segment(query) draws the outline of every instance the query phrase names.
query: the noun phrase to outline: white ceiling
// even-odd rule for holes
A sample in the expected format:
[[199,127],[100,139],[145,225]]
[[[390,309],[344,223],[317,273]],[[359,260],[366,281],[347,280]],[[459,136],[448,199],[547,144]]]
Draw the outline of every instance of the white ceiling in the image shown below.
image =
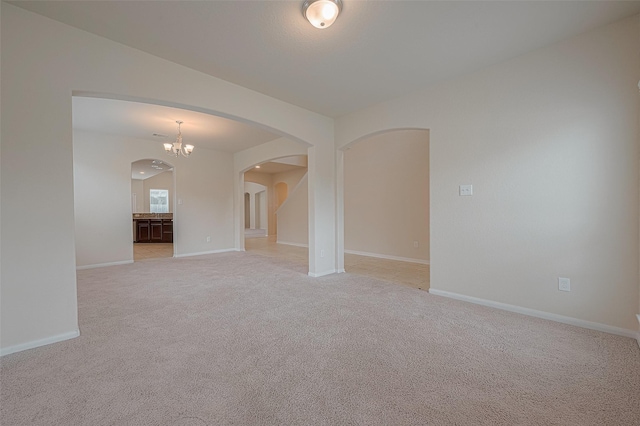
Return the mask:
[[131,167],[132,179],[139,180],[144,180],[154,176],[161,173],[168,172],[173,172],[173,167],[169,164],[165,163],[164,160],[152,159],[147,159],[141,160],[132,163]]
[[[343,10],[333,27],[322,30],[313,27],[301,16],[302,1],[22,1],[10,3],[135,48],[328,116],[336,117],[453,77],[474,71],[594,28],[640,12],[640,1],[384,1],[343,0]],[[236,152],[276,139],[278,135],[231,120],[197,112],[120,100],[73,97],[73,125],[77,129],[161,142],[173,141],[177,130],[176,120],[182,120],[183,142],[195,145],[194,156],[200,148]]]
[[293,170],[307,169],[308,163],[308,159],[307,155],[299,155],[284,157],[268,162],[259,164],[254,168],[249,171],[266,174],[272,174],[281,173]]
[[73,125],[74,129],[153,141],[159,144],[166,142],[174,142],[178,131],[176,120],[184,121],[181,127],[183,143],[195,145],[194,155],[203,148],[229,152],[236,152],[279,138],[275,134],[228,119],[198,112],[156,105],[110,99],[105,99],[75,96],[73,100]]
[[448,78],[474,71],[640,12],[640,1],[367,1],[343,0],[343,11],[331,28],[319,30],[307,23],[300,12],[303,1],[245,1],[20,1],[13,4],[135,48],[325,115],[336,117],[387,99],[399,96]]

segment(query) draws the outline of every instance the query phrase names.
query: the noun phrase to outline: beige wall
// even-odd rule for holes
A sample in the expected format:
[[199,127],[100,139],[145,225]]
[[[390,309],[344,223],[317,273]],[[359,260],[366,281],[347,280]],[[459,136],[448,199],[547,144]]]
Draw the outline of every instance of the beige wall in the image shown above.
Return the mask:
[[[293,187],[289,188],[289,193],[287,198],[279,208],[276,213],[277,219],[278,235],[277,242],[280,243],[307,246],[308,244],[308,187],[307,175],[305,174]],[[287,172],[287,177],[292,179],[300,173],[295,173]]]
[[286,183],[288,188],[288,193],[290,194],[292,189],[298,184],[307,173],[307,168],[301,168],[285,172],[273,174],[272,180],[274,185],[275,185],[281,182]]
[[[276,185],[280,183],[285,183],[289,190],[293,189],[307,172],[306,168],[281,173],[271,174],[249,171],[245,172],[244,177],[245,182],[257,183],[267,187],[266,199],[267,203],[266,218],[268,225],[267,231],[268,235],[278,235],[278,222],[276,216],[276,211],[279,206],[278,201],[278,194]],[[296,218],[293,227],[298,228],[305,226],[308,221],[308,216],[300,218]],[[294,158],[299,161],[299,157]],[[304,225],[300,224],[304,221]],[[308,241],[308,237],[305,239]]]
[[[449,293],[488,300],[626,330],[636,330],[639,293],[638,217],[639,213],[638,133],[640,62],[640,19],[635,16],[518,58],[340,118],[335,122],[338,147],[377,132],[401,128],[430,128],[431,244],[431,288]],[[558,292],[558,276],[571,278],[571,292]],[[475,195],[467,197],[458,196],[458,186],[472,183]]]
[[351,146],[344,154],[344,192],[345,250],[350,252],[427,263],[429,259],[429,138],[428,131],[420,130],[403,130],[385,133],[367,138]]
[[148,209],[145,209],[144,185],[143,180],[137,179],[131,179],[131,195],[135,194],[135,207],[132,201],[132,213],[141,213],[148,212]]

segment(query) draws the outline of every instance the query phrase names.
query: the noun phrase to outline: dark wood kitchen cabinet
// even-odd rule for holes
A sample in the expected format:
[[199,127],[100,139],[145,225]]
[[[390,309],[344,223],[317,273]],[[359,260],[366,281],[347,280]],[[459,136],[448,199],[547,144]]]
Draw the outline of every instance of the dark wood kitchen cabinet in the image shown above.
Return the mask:
[[150,238],[151,242],[162,242],[162,224],[163,220],[161,219],[151,219],[149,222],[150,234]]
[[163,220],[162,229],[162,242],[165,243],[172,243],[173,241],[173,220],[171,219],[167,220],[165,219]]
[[142,219],[134,219],[136,232],[135,241],[137,243],[173,243],[173,219],[152,219],[144,218]]
[[135,242],[150,242],[149,220],[135,220],[136,225],[135,227],[136,231],[136,235]]

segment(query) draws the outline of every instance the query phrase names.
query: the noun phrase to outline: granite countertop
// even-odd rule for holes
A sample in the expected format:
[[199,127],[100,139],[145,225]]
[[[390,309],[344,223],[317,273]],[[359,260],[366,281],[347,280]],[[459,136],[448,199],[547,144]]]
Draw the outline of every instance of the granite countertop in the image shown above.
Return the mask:
[[171,213],[133,213],[133,218],[134,220],[139,219],[173,219],[173,214]]

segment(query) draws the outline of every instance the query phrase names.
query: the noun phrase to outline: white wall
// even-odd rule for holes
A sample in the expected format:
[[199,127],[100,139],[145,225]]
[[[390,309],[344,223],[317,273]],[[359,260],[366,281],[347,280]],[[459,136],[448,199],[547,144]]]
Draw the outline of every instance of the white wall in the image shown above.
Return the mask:
[[298,184],[307,173],[308,170],[306,168],[302,169],[296,169],[285,172],[273,174],[273,184],[275,185],[278,183],[283,182],[287,184],[289,193],[290,194],[294,187],[298,185]]
[[267,190],[266,189],[258,193],[256,201],[259,205],[256,210],[256,214],[259,215],[258,220],[257,227],[261,229],[266,229],[268,224],[268,216],[267,212],[268,204]]
[[[143,180],[143,187],[145,212],[150,212],[150,189],[163,189],[168,191],[169,205],[169,212],[173,212],[174,198],[174,193],[173,186],[174,180],[172,171],[166,171]],[[180,161],[180,159],[175,161]]]
[[276,210],[278,233],[277,242],[280,243],[307,246],[309,231],[307,218],[308,216],[308,187],[307,174],[293,187],[289,188],[289,193],[287,198],[281,206]]
[[[131,163],[144,158],[157,158],[163,150],[162,146],[149,141],[124,138],[80,131],[73,131],[76,262],[78,267],[133,261],[130,191],[131,177]],[[177,256],[206,252],[233,249],[233,205],[232,154],[202,149],[195,156],[171,159],[175,171],[162,173],[146,180],[154,180],[162,186],[173,186],[173,172],[176,180],[176,193],[183,202],[174,215],[174,248]],[[152,181],[144,185],[146,192],[154,185]],[[206,242],[206,236],[211,236],[211,242]]]
[[[244,186],[244,192],[249,194],[250,204],[250,229],[266,229],[266,226],[260,226],[260,218],[263,217],[266,219],[266,211],[267,207],[266,203],[261,205],[259,201],[257,201],[258,194],[267,190],[266,186],[261,184],[250,182],[245,181]],[[262,210],[259,215],[256,214],[259,207]],[[263,220],[263,224],[267,222],[266,220]]]
[[132,207],[133,213],[141,213],[148,212],[149,208],[145,208],[144,185],[143,180],[137,179],[131,179],[131,195],[135,194],[135,207],[132,201]]
[[[385,133],[367,138],[351,146],[344,154],[344,194],[345,250],[353,252],[425,263],[429,262],[429,160],[428,131],[420,130],[399,130]],[[418,242],[418,247],[414,247],[414,242]]]
[[[639,294],[639,236],[638,136],[640,61],[640,34],[638,15],[490,68],[339,118],[335,124],[338,147],[391,128],[430,128],[431,212],[431,285],[432,289],[509,304],[627,330],[636,329]],[[571,292],[558,292],[558,276],[571,278]],[[473,184],[474,196],[457,196],[459,184]]]
[[[2,76],[1,121],[2,246],[1,331],[0,350],[5,353],[78,335],[75,269],[71,104],[71,94],[104,94],[130,100],[148,100],[159,104],[215,113],[257,125],[313,147],[309,162],[314,169],[315,184],[310,184],[310,196],[319,206],[309,212],[313,223],[310,273],[317,275],[335,270],[335,256],[320,258],[319,249],[325,247],[333,253],[335,245],[335,223],[334,128],[331,119],[221,80],[23,10],[12,5],[1,2]],[[205,250],[209,247],[195,242],[212,229],[178,229],[180,237],[194,242],[189,250]],[[199,223],[199,215],[210,215],[208,204],[181,215],[187,222]],[[48,205],[47,222],[40,220],[43,204]],[[184,180],[177,176],[177,189]],[[207,191],[203,186],[193,191]],[[38,258],[37,268],[32,264]]]

